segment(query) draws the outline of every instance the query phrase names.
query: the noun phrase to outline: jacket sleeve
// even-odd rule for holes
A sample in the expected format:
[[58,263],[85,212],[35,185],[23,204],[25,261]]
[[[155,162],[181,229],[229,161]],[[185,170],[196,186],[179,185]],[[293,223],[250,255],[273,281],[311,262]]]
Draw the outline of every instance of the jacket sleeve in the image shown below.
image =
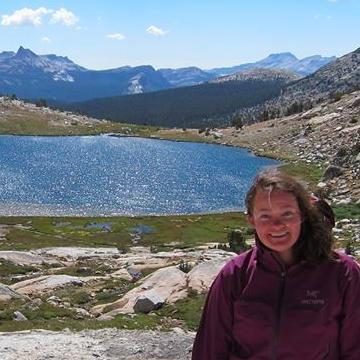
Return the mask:
[[354,261],[349,261],[347,265],[345,277],[345,289],[343,301],[343,313],[340,332],[340,358],[343,360],[360,360],[360,266]]
[[236,279],[234,279],[234,274],[226,274],[226,266],[216,278],[211,287],[204,308],[200,324],[193,347],[192,360],[225,360],[229,359],[232,342],[233,304],[233,295]]

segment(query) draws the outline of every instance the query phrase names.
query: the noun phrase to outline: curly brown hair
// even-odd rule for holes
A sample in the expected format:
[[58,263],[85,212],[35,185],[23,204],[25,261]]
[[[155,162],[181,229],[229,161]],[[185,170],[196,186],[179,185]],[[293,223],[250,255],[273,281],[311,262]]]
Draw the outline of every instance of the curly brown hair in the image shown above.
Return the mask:
[[275,189],[292,193],[296,197],[301,214],[302,222],[300,236],[293,248],[295,261],[300,261],[305,260],[314,263],[318,263],[326,259],[332,259],[332,250],[333,240],[330,228],[325,223],[319,209],[311,202],[310,195],[301,183],[292,177],[286,174],[277,168],[271,168],[263,171],[257,175],[253,183],[246,196],[246,201],[247,212],[251,217],[254,204],[255,195],[258,189],[265,191],[271,191]]

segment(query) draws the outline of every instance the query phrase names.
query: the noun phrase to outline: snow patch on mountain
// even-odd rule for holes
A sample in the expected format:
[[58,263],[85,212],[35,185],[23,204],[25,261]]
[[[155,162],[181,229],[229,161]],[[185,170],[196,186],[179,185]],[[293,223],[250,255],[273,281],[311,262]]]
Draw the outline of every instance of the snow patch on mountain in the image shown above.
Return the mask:
[[139,73],[137,74],[129,80],[129,85],[128,90],[129,94],[136,94],[143,93],[143,84],[142,86],[141,81],[144,77],[144,75],[143,73]]

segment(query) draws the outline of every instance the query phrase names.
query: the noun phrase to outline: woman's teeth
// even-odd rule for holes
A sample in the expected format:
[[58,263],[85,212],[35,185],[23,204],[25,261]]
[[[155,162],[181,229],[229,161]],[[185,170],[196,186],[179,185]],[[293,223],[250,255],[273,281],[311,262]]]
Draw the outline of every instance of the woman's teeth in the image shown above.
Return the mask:
[[279,238],[283,237],[287,235],[287,232],[284,232],[280,233],[271,233],[270,236],[274,238]]

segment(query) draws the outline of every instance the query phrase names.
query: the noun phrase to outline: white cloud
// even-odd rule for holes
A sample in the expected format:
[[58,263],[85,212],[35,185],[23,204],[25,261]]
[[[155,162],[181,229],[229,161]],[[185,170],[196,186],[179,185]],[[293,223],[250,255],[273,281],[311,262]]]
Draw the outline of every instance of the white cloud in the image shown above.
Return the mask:
[[119,33],[113,33],[115,34],[110,34],[106,35],[106,37],[111,39],[118,40],[124,40],[125,38],[125,36],[123,34]]
[[48,37],[45,36],[41,38],[41,41],[46,43],[50,43],[51,41],[52,40]]
[[52,11],[43,7],[37,8],[39,9],[24,8],[14,11],[14,13],[10,15],[2,15],[1,25],[5,26],[22,25],[27,25],[38,26],[42,24],[42,17],[47,14],[52,12]]
[[76,16],[70,11],[64,8],[60,8],[53,13],[51,17],[51,23],[58,23],[63,24],[67,26],[74,26],[79,20],[80,19]]
[[147,32],[152,35],[157,36],[163,36],[168,32],[163,30],[162,29],[157,27],[153,25],[149,26],[146,30],[146,32]]

